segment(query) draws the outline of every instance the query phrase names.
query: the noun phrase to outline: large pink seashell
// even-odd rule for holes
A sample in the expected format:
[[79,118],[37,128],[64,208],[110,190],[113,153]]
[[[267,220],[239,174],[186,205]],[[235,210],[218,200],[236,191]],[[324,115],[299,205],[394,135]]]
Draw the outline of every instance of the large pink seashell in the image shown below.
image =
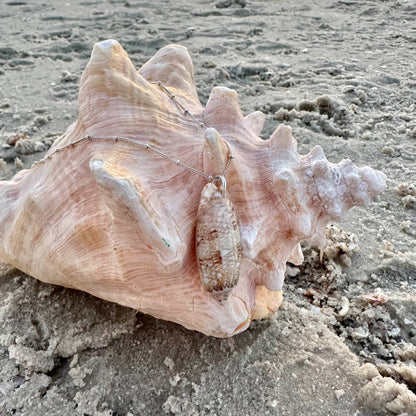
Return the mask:
[[[244,117],[239,107],[237,92],[223,87],[214,88],[205,109],[200,104],[194,83],[192,62],[185,47],[173,45],[163,48],[137,72],[119,42],[108,40],[95,45],[90,61],[82,77],[79,95],[79,118],[49,150],[51,157],[27,170],[20,171],[12,180],[0,183],[0,259],[43,281],[86,291],[94,295],[217,337],[227,337],[245,330],[252,319],[268,317],[281,304],[281,293],[287,261],[297,264],[302,263],[301,240],[311,240],[323,245],[325,226],[329,220],[340,221],[352,206],[365,204],[385,188],[385,175],[368,167],[356,168],[347,160],[335,165],[327,161],[320,147],[315,147],[307,156],[298,155],[290,127],[280,125],[267,141],[258,137],[265,118],[259,111]],[[131,137],[137,143],[145,143],[201,171],[215,175],[223,169],[228,150],[222,138],[226,139],[235,157],[227,177],[227,192],[236,212],[241,238],[242,255],[238,282],[225,302],[218,302],[202,285],[198,270],[194,241],[200,195],[207,181],[194,173],[134,144],[109,140],[84,140],[59,152],[55,150],[87,135]],[[202,128],[183,112],[155,82],[162,81],[189,111],[209,128]]]

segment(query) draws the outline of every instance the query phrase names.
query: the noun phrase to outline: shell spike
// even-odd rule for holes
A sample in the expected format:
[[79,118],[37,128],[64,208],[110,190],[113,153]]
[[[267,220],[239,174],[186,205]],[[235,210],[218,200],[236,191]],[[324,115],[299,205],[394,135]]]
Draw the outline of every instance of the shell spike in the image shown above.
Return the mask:
[[281,124],[280,124],[273,133],[270,138],[270,146],[274,158],[284,161],[297,161],[298,157],[297,152],[297,144],[295,140],[292,135],[292,131],[291,127]]
[[251,113],[244,117],[245,125],[253,131],[256,136],[259,136],[264,126],[265,120],[265,114],[260,111],[256,111],[252,113]]
[[303,253],[302,250],[300,243],[296,244],[287,261],[295,265],[300,265],[303,263],[304,259]]
[[189,100],[199,102],[194,80],[194,69],[192,61],[187,49],[180,45],[171,44],[161,49],[148,61],[139,69],[139,73],[146,79],[151,82],[161,82],[168,87],[176,89]]
[[108,77],[109,73],[117,74],[126,78],[136,83],[150,88],[150,86],[142,76],[140,76],[125,50],[123,48],[117,40],[109,39],[95,44],[88,64],[81,79],[81,87],[86,80],[90,78],[91,74],[99,77],[101,75],[107,83],[111,80],[106,78]]
[[[155,123],[157,118],[154,114],[163,109],[162,101],[155,96],[153,86],[139,74],[125,51],[117,41],[111,39],[95,44],[90,60],[81,78],[80,89],[78,98],[79,108],[79,118],[78,123],[79,129],[85,129],[95,135],[107,135],[116,133],[120,135],[131,135],[136,133],[136,129],[130,129],[128,125],[133,125],[137,119],[147,119],[148,122]],[[123,126],[118,126],[118,121],[122,113]],[[116,125],[117,130],[113,131]]]
[[241,111],[238,98],[238,94],[235,90],[220,86],[221,87],[216,87],[212,90],[204,111],[205,124],[209,126],[214,126],[221,131],[221,127],[226,126],[229,128],[230,125],[238,125],[244,122],[244,117]]
[[311,162],[311,163],[317,160],[326,160],[325,156],[324,155],[323,149],[321,146],[317,145],[311,150],[308,156],[308,157]]

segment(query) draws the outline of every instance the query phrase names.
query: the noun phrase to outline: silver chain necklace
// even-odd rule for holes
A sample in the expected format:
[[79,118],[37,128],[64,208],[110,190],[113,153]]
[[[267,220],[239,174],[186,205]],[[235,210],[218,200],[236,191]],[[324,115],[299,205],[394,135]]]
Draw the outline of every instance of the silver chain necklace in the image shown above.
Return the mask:
[[[123,136],[107,136],[87,135],[68,144],[58,147],[47,156],[33,164],[38,165],[43,163],[54,155],[79,143],[93,140],[123,142],[134,145],[151,152],[202,177],[208,181],[202,190],[199,204],[195,234],[196,257],[202,286],[221,305],[225,304],[232,290],[238,284],[241,259],[241,238],[237,219],[233,205],[226,190],[226,177],[234,157],[227,141],[222,139],[228,148],[228,157],[223,170],[221,174],[209,174],[199,170],[153,147],[147,143],[141,143],[132,138]],[[172,91],[160,82],[154,82],[163,90],[185,115],[193,120],[199,127],[207,129],[205,123],[200,121],[178,101]]]
[[[52,158],[55,154],[72,147],[82,142],[93,140],[99,140],[121,142],[132,144],[139,147],[152,152],[159,156],[172,162],[196,174],[213,183],[218,183],[224,193],[226,189],[226,177],[230,168],[232,159],[234,158],[230,146],[226,140],[222,139],[226,145],[228,150],[228,158],[222,173],[219,175],[208,174],[184,163],[181,161],[153,147],[147,143],[141,143],[129,137],[115,135],[109,136],[87,135],[70,143],[57,148],[51,153],[45,157],[33,163],[33,166],[39,165]],[[176,99],[176,95],[171,92],[161,81],[151,82],[158,85],[182,111],[184,115],[190,117],[199,127],[207,129],[207,127],[204,122],[198,121],[198,119]]]

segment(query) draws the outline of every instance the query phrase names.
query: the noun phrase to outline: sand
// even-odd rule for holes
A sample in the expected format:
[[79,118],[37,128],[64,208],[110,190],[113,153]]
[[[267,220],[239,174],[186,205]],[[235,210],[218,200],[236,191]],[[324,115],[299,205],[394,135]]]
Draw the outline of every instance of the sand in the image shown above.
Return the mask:
[[382,170],[388,177],[388,188],[369,208],[354,208],[343,224],[328,227],[328,246],[322,250],[304,245],[305,261],[301,267],[288,267],[284,306],[268,320],[253,323],[252,328],[228,340],[214,339],[73,290],[43,284],[5,264],[0,268],[0,415],[108,416],[157,415],[314,415],[319,416],[416,415],[416,179],[416,66],[415,29],[416,7],[414,1],[309,0],[287,1],[184,1],[90,0],[3,1],[0,7],[0,177],[5,180],[42,157],[57,135],[77,118],[78,81],[95,42],[108,38],[118,39],[138,67],[169,42],[187,46],[194,62],[196,83],[203,104],[214,86],[223,85],[238,90],[242,112],[265,111],[264,139],[282,122],[292,127],[301,154],[320,144],[329,160],[336,162],[344,158]]

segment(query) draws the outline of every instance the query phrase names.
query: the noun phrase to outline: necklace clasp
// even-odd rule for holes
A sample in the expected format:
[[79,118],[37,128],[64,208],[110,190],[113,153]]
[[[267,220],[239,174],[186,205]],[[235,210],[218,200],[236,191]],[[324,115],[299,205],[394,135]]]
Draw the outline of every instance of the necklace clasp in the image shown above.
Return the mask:
[[[217,175],[212,179],[212,183],[218,187],[221,191],[223,196],[225,196],[226,188],[226,181],[225,177],[221,175]],[[220,182],[220,183],[218,186],[217,183]]]

